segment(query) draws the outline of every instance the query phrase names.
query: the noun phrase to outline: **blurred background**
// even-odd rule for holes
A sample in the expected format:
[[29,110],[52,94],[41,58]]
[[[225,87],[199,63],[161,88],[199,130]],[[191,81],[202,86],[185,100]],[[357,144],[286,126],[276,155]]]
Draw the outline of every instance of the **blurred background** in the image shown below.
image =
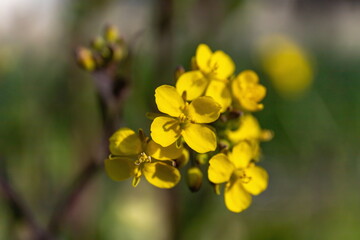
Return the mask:
[[[61,225],[58,239],[261,239],[360,239],[360,150],[360,93],[360,1],[348,0],[231,0],[227,1],[207,0],[74,0],[0,0],[0,167],[41,226],[45,226],[58,200],[86,163],[98,143],[101,129],[101,118],[91,74],[79,68],[74,59],[74,48],[86,44],[95,36],[99,35],[106,24],[111,23],[119,28],[132,53],[131,76],[131,89],[125,102],[122,125],[135,129],[142,127],[147,130],[150,122],[145,116],[145,112],[154,111],[154,89],[161,84],[174,84],[173,71],[179,64],[188,69],[198,43],[206,43],[214,50],[220,49],[229,54],[236,63],[236,73],[249,68],[255,70],[268,90],[264,110],[255,114],[263,128],[274,130],[274,140],[262,144],[264,156],[260,165],[266,168],[270,175],[269,188],[254,199],[250,208],[239,214],[229,213],[223,202],[223,196],[216,196],[205,178],[202,189],[194,194],[188,190],[184,179],[171,193],[175,201],[170,202],[167,191],[156,189],[143,180],[136,189],[132,187],[130,181],[112,182],[102,170],[91,180],[72,207]],[[29,226],[11,208],[4,194],[0,192],[0,239],[29,239]],[[176,209],[176,214],[167,210],[169,205]]]

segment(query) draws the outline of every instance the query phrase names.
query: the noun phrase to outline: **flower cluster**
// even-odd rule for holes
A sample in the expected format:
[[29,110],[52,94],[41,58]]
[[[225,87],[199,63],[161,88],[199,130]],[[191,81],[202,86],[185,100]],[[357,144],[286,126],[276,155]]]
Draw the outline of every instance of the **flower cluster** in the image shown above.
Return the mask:
[[142,175],[153,185],[160,188],[173,188],[180,180],[180,168],[190,164],[186,172],[187,183],[192,191],[197,191],[201,187],[204,170],[218,194],[222,183],[225,184],[224,195],[226,207],[232,212],[240,212],[249,206],[253,195],[258,195],[267,188],[268,180],[268,173],[256,164],[261,158],[260,142],[272,139],[272,133],[267,130],[262,130],[257,120],[251,113],[263,109],[262,99],[266,96],[266,88],[259,83],[259,79],[256,73],[250,70],[245,70],[235,76],[235,65],[232,59],[222,51],[212,51],[206,44],[200,44],[192,61],[192,69],[188,71],[177,71],[176,86],[164,85],[155,88],[155,102],[160,113],[151,113],[147,115],[152,121],[150,129],[150,138],[145,136],[142,130],[137,133],[127,128],[120,128],[110,139],[110,156],[105,161],[105,169],[111,178],[118,181],[133,177],[133,187],[138,184]]

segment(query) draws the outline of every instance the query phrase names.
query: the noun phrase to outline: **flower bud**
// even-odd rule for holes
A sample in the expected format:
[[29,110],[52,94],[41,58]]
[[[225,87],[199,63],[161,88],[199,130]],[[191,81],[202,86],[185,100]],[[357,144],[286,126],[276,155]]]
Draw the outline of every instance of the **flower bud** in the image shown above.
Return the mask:
[[262,141],[270,141],[274,136],[274,135],[273,131],[269,130],[264,130],[261,132],[260,139]]
[[112,60],[117,61],[119,61],[126,57],[127,53],[127,52],[124,46],[118,45],[113,45],[112,47],[111,45],[112,55]]
[[176,164],[177,168],[180,168],[185,166],[189,161],[189,153],[187,149],[183,148],[182,150],[182,154],[179,158],[175,159]]
[[191,69],[194,70],[198,70],[199,68],[197,64],[196,59],[195,57],[192,57],[191,62]]
[[175,78],[176,82],[182,74],[185,73],[185,70],[183,66],[178,66],[175,70],[174,74]]
[[95,69],[96,65],[94,59],[93,54],[90,49],[84,47],[80,47],[75,50],[76,59],[77,63],[84,69],[88,71],[91,71]]
[[204,153],[200,154],[197,154],[196,159],[196,160],[199,164],[203,165],[207,163],[209,159],[208,154]]
[[187,170],[187,183],[189,187],[189,189],[193,192],[198,192],[202,184],[203,178],[203,174],[199,167],[192,167]]
[[113,43],[117,41],[119,37],[119,32],[117,28],[113,25],[108,25],[107,27],[106,25],[104,36],[105,38],[108,42]]
[[100,36],[98,36],[91,41],[91,46],[94,50],[101,51],[101,48],[102,50],[105,46],[105,40]]
[[218,142],[218,145],[221,151],[226,150],[228,150],[230,148],[231,144],[228,140],[224,139],[220,139]]

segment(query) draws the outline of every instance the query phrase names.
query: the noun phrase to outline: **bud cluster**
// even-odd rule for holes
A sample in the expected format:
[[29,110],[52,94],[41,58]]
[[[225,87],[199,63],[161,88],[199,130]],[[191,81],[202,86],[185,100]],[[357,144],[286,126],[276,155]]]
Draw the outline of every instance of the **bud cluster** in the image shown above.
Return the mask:
[[78,47],[75,52],[77,62],[82,69],[89,71],[94,71],[99,69],[104,68],[113,63],[119,62],[127,56],[127,47],[117,28],[113,25],[109,25],[105,27],[103,35],[95,37],[91,42],[88,47]]

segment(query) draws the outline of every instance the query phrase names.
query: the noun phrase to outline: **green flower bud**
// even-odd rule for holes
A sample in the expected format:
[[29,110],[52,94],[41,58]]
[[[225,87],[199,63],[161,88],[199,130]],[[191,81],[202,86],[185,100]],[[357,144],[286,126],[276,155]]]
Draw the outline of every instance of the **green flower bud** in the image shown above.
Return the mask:
[[196,192],[199,191],[200,187],[201,187],[203,179],[203,174],[199,167],[192,167],[187,170],[187,183],[189,187],[192,192]]
[[104,41],[103,37],[99,36],[95,38],[91,41],[91,46],[94,50],[101,51],[105,46],[105,39]]
[[111,45],[112,55],[112,60],[117,61],[119,61],[126,57],[127,53],[126,48],[123,46],[117,45],[113,45],[112,47]]
[[197,162],[202,165],[206,164],[208,162],[209,158],[208,154],[204,153],[200,154],[197,154],[196,159]]
[[180,168],[186,166],[189,161],[189,153],[187,149],[183,148],[182,150],[182,154],[179,158],[175,159],[176,164],[177,168]]

